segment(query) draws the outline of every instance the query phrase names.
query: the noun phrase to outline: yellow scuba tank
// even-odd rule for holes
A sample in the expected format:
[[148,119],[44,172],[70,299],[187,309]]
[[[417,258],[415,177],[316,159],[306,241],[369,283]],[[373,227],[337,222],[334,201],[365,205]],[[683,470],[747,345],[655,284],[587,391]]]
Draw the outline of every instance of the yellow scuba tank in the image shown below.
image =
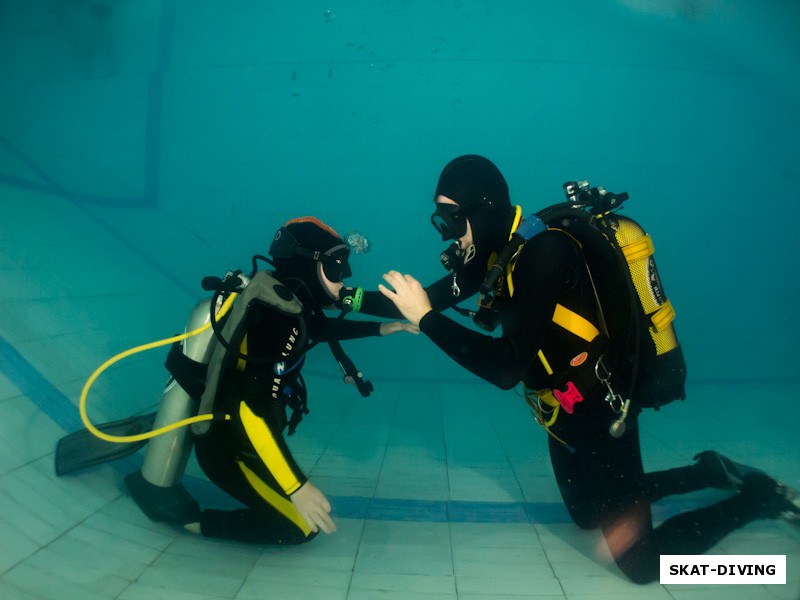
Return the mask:
[[613,194],[582,180],[563,184],[567,201],[544,209],[528,217],[513,234],[507,246],[499,252],[481,287],[482,307],[475,316],[475,322],[486,329],[492,330],[498,322],[490,313],[504,293],[512,293],[512,272],[514,259],[523,244],[546,229],[558,229],[570,235],[581,247],[593,283],[601,318],[608,341],[607,355],[608,367],[615,373],[615,380],[626,383],[623,393],[640,407],[658,407],[685,396],[686,369],[682,351],[673,324],[675,313],[665,294],[653,257],[654,247],[650,237],[637,222],[616,212],[628,198],[628,193]]
[[617,215],[614,218],[616,225],[614,235],[628,265],[630,276],[642,306],[644,313],[649,320],[648,330],[656,349],[656,354],[660,356],[678,347],[678,341],[673,325],[675,313],[670,302],[666,297],[654,260],[654,246],[651,238],[638,223],[628,218]]
[[599,187],[590,187],[587,181],[564,183],[566,203],[543,211],[551,219],[558,218],[562,226],[580,241],[595,284],[598,302],[608,321],[609,351],[609,367],[627,383],[627,397],[631,397],[638,406],[657,408],[674,400],[685,398],[686,365],[673,323],[675,312],[666,295],[656,267],[652,239],[636,221],[617,212],[628,197],[628,193],[614,194]]
[[632,375],[633,382],[631,392],[640,406],[657,408],[674,400],[685,398],[686,368],[682,350],[674,326],[675,312],[665,293],[654,259],[654,246],[651,238],[636,221],[618,214],[606,213],[595,218],[611,243],[624,257],[632,293],[635,297],[632,319],[637,323],[635,338],[638,348],[635,357],[623,363],[623,371]]

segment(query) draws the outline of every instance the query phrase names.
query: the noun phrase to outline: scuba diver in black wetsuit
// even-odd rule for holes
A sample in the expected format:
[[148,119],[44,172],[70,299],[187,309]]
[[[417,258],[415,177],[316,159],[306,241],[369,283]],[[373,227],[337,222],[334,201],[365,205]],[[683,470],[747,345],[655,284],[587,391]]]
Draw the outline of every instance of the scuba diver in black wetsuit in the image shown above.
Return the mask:
[[[175,344],[166,364],[173,377],[162,401],[162,411],[177,383],[184,390],[181,395],[200,403],[195,411],[219,417],[192,425],[194,447],[198,463],[212,482],[247,507],[234,510],[200,509],[178,482],[184,467],[171,471],[170,464],[184,464],[192,442],[168,442],[166,451],[151,441],[142,469],[125,480],[138,504],[152,519],[176,523],[204,536],[267,544],[298,544],[310,540],[321,530],[329,534],[337,529],[330,515],[331,507],[324,494],[305,475],[292,456],[282,434],[287,429],[290,436],[307,410],[305,385],[300,373],[308,349],[320,342],[329,344],[349,383],[354,383],[365,397],[372,389],[342,351],[338,340],[387,335],[399,331],[419,332],[408,323],[353,321],[326,317],[321,310],[341,301],[342,281],[351,275],[348,259],[351,249],[336,232],[314,217],[303,217],[287,222],[276,234],[270,249],[275,272],[255,271],[237,291],[239,295],[230,313],[219,320],[217,334],[210,336],[211,349],[193,353],[205,359],[192,362],[181,345]],[[162,500],[163,493],[179,488],[178,500]],[[219,293],[229,281],[239,281],[238,276],[215,281]],[[344,303],[354,309],[351,297]]]
[[[710,506],[678,515],[654,528],[650,504],[663,497],[712,487],[729,488],[737,465],[712,450],[699,453],[694,464],[662,472],[644,473],[640,449],[638,418],[643,389],[663,397],[659,404],[683,397],[685,370],[679,349],[665,370],[648,386],[627,387],[636,372],[627,361],[614,361],[614,341],[625,324],[615,323],[615,310],[608,306],[603,316],[586,256],[573,237],[556,228],[545,229],[518,247],[508,269],[502,269],[497,290],[481,288],[495,259],[508,246],[512,233],[520,227],[522,210],[511,205],[506,181],[494,164],[481,156],[469,155],[454,159],[442,171],[435,194],[436,210],[431,220],[444,240],[457,240],[440,258],[453,274],[425,288],[412,276],[389,270],[379,291],[365,294],[361,311],[372,315],[405,317],[462,367],[505,390],[523,382],[527,398],[548,434],[551,463],[564,502],[573,521],[582,528],[601,528],[616,564],[631,581],[644,584],[659,578],[659,555],[698,554],[708,550],[730,532],[758,518],[776,518],[781,512],[797,510],[784,496],[784,488],[761,472],[750,472],[739,480],[736,494]],[[488,330],[499,324],[503,334],[497,338],[462,326],[438,312],[480,292],[494,302],[483,308],[494,323],[476,322]],[[611,389],[631,391],[632,404]]]

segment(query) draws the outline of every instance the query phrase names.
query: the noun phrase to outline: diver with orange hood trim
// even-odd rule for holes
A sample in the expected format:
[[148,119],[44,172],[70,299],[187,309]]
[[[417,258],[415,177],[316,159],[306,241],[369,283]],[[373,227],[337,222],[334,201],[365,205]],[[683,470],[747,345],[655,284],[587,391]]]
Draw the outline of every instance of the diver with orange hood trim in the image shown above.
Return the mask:
[[[283,433],[291,435],[308,411],[306,387],[301,372],[308,351],[319,343],[328,344],[343,372],[345,382],[353,384],[363,397],[374,389],[341,348],[340,340],[387,335],[401,331],[418,333],[418,327],[399,322],[348,321],[342,317],[360,307],[361,289],[343,291],[343,281],[351,275],[349,260],[351,249],[361,253],[369,247],[362,235],[349,234],[345,239],[317,218],[303,217],[291,220],[277,231],[270,247],[271,258],[254,256],[252,273],[229,272],[225,278],[205,277],[202,287],[215,293],[211,299],[200,302],[190,316],[185,334],[126,351],[107,361],[88,380],[81,398],[82,418],[88,389],[105,367],[132,353],[173,343],[165,365],[171,374],[157,414],[142,415],[94,427],[86,416],[86,428],[60,439],[56,453],[56,471],[59,476],[125,456],[148,444],[141,469],[124,478],[130,492],[142,511],[151,519],[177,525],[204,536],[267,544],[299,544],[336,529],[328,499],[309,479],[292,455]],[[202,509],[181,482],[193,445],[198,463],[212,483],[243,504],[240,509]],[[337,307],[342,311],[336,319],[325,316],[324,310]],[[274,271],[258,270],[258,259],[274,265]]]

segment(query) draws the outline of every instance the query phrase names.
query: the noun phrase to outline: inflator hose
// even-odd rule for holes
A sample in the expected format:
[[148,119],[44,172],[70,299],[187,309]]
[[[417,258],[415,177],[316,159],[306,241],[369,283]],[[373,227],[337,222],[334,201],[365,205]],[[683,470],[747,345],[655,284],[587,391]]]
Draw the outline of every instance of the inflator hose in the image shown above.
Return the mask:
[[[201,422],[215,420],[230,420],[230,416],[210,413],[187,418],[151,431],[129,436],[116,436],[107,434],[96,427],[89,419],[86,408],[88,392],[98,377],[108,368],[119,361],[131,355],[151,349],[172,344],[199,334],[211,327],[211,321],[193,331],[135,347],[118,354],[106,361],[92,373],[86,382],[81,393],[79,404],[80,417],[86,429],[96,437],[105,441],[113,443],[129,443],[147,440],[185,426]],[[220,318],[226,314],[239,294],[232,292],[220,308],[216,316]]]

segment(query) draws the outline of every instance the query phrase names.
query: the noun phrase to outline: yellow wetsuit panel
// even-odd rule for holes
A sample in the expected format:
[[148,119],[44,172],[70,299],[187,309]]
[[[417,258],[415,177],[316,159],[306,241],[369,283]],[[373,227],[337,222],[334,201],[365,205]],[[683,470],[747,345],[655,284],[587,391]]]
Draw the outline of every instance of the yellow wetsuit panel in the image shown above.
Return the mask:
[[292,522],[307,536],[311,533],[311,529],[305,520],[300,514],[290,500],[286,499],[269,486],[241,461],[236,461],[239,467],[251,486],[266,502],[272,506]]
[[259,456],[286,494],[289,495],[298,489],[301,485],[285,458],[272,433],[264,420],[253,413],[245,403],[241,401],[239,412],[240,420],[250,441]]

